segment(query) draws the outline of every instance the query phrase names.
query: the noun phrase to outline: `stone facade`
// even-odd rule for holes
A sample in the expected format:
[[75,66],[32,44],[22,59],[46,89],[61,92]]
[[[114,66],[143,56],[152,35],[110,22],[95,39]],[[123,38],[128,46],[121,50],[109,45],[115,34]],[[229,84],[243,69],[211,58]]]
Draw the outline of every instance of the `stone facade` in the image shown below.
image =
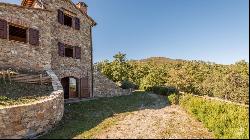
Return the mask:
[[95,66],[94,70],[94,74],[93,72],[94,78],[94,97],[109,97],[118,96],[127,95],[131,94],[132,91],[128,89],[122,89],[112,81],[105,76],[100,73]]
[[15,41],[9,41],[6,39],[0,39],[0,66],[13,67],[19,69],[26,69],[36,71],[41,71],[45,67],[50,67],[51,63],[51,48],[48,46],[52,46],[51,42],[52,38],[51,37],[51,26],[52,28],[51,22],[53,19],[53,14],[51,11],[39,9],[29,8],[25,8],[18,6],[4,3],[0,3],[0,19],[5,20],[10,24],[19,25],[28,28],[32,28],[39,29],[40,33],[40,41],[39,46],[34,46],[27,43],[22,43]]
[[[55,20],[53,24],[52,32],[52,36],[54,37],[51,43],[55,46],[51,48],[52,60],[51,66],[53,70],[57,75],[60,79],[66,77],[74,77],[78,79],[84,78],[88,78],[89,84],[90,89],[92,88],[92,44],[91,31],[92,25],[93,23],[82,13],[75,6],[75,5],[70,2],[63,0],[55,0],[44,0],[44,3],[48,3],[45,8],[51,9],[54,13],[54,19],[57,19],[57,9],[65,9],[71,12],[76,15],[75,16],[79,18],[81,23],[80,30],[76,30],[71,27],[65,26],[63,26]],[[66,44],[72,45],[73,46],[77,46],[81,48],[81,59],[77,59],[64,57],[63,58],[58,55],[58,48],[57,43],[59,42],[63,42]],[[90,90],[90,94],[92,94],[92,90],[91,90]]]
[[[16,69],[27,69],[31,71],[42,71],[46,69],[52,69],[56,74],[60,80],[66,77],[73,77],[78,80],[79,87],[78,91],[80,97],[81,87],[80,83],[81,79],[87,79],[89,96],[92,97],[93,86],[92,83],[92,57],[92,28],[96,23],[87,14],[82,12],[81,9],[76,7],[76,5],[69,0],[42,0],[43,7],[39,8],[37,1],[33,0],[35,5],[22,5],[22,6],[4,3],[0,3],[0,20],[8,21],[8,29],[10,24],[21,26],[28,29],[33,28],[39,30],[39,45],[31,45],[28,43],[23,43],[16,41],[12,41],[8,39],[0,39],[0,67],[12,67]],[[63,43],[63,44],[80,48],[80,59],[69,57],[60,56],[58,42]],[[59,23],[58,15],[58,10],[71,15],[72,17],[72,27]],[[75,29],[74,24],[75,18],[80,19],[80,29]],[[24,4],[27,0],[23,0]],[[26,36],[29,36],[28,32]],[[75,50],[72,52],[76,53]]]
[[19,105],[0,108],[0,138],[3,139],[7,139],[11,138],[15,139],[24,138],[31,138],[41,133],[47,132],[50,129],[58,122],[62,119],[64,110],[64,103],[63,90],[61,85],[55,74],[50,70],[47,73],[51,76],[52,80],[52,83],[54,90],[48,98],[29,104]]

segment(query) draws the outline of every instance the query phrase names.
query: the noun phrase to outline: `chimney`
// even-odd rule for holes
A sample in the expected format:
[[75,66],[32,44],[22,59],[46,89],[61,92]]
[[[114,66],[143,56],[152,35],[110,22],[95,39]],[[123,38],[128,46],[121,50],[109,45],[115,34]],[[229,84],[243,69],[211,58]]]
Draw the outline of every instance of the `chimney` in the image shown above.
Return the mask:
[[88,7],[84,2],[80,2],[76,4],[76,7],[82,12],[86,14],[87,14],[87,7]]

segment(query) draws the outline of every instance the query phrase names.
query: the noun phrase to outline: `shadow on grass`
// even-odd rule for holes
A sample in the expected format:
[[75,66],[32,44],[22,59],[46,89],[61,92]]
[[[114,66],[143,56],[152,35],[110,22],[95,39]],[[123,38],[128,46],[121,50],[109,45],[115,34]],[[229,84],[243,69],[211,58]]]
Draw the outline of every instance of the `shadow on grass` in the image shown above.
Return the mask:
[[106,119],[120,113],[131,112],[146,109],[159,109],[167,106],[166,98],[162,96],[155,95],[142,92],[136,92],[131,95],[118,97],[106,98],[102,98],[95,100],[87,101],[78,103],[70,104],[65,104],[65,112],[64,116],[62,120],[52,131],[45,135],[39,138],[50,139],[57,138],[66,139],[73,138],[85,132],[90,130],[95,127]]

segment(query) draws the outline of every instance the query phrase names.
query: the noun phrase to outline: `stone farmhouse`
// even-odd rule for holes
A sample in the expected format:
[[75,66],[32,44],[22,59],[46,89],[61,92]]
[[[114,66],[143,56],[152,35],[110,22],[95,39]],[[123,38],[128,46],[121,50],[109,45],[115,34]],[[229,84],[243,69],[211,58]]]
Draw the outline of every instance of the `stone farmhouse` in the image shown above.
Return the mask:
[[23,69],[31,71],[38,71],[53,70],[53,71],[61,82],[64,90],[64,99],[79,98],[85,98],[111,96],[118,93],[121,94],[122,90],[117,87],[110,81],[98,73],[98,71],[94,70],[93,63],[92,29],[97,24],[87,13],[87,6],[83,1],[75,4],[70,0],[22,0],[20,5],[5,3],[0,3],[0,67],[9,67],[17,69]]

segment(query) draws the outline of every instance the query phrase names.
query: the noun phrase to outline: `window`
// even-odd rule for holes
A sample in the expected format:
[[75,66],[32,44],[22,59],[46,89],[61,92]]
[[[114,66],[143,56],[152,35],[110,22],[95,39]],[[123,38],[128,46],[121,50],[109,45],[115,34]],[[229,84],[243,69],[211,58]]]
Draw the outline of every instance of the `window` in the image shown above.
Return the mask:
[[38,46],[39,44],[39,39],[40,37],[39,30],[31,28],[24,27],[10,23],[9,24],[6,20],[0,19],[0,37],[1,39],[5,39],[12,40],[25,43],[28,43],[32,45]]
[[60,42],[58,42],[58,52],[59,56],[64,57],[70,57],[76,59],[81,59],[81,48],[76,46],[67,45]]
[[71,27],[72,27],[77,30],[80,30],[80,19],[76,17],[72,16],[69,15],[64,13],[62,10],[58,9],[58,22],[63,25],[65,25]]
[[9,40],[12,40],[26,43],[27,41],[27,29],[25,28],[18,27],[13,25],[9,25]]
[[74,52],[73,48],[69,47],[71,46],[66,46],[65,49],[65,57],[70,57],[74,58]]
[[64,14],[64,25],[71,27],[72,27],[72,17],[69,16]]

